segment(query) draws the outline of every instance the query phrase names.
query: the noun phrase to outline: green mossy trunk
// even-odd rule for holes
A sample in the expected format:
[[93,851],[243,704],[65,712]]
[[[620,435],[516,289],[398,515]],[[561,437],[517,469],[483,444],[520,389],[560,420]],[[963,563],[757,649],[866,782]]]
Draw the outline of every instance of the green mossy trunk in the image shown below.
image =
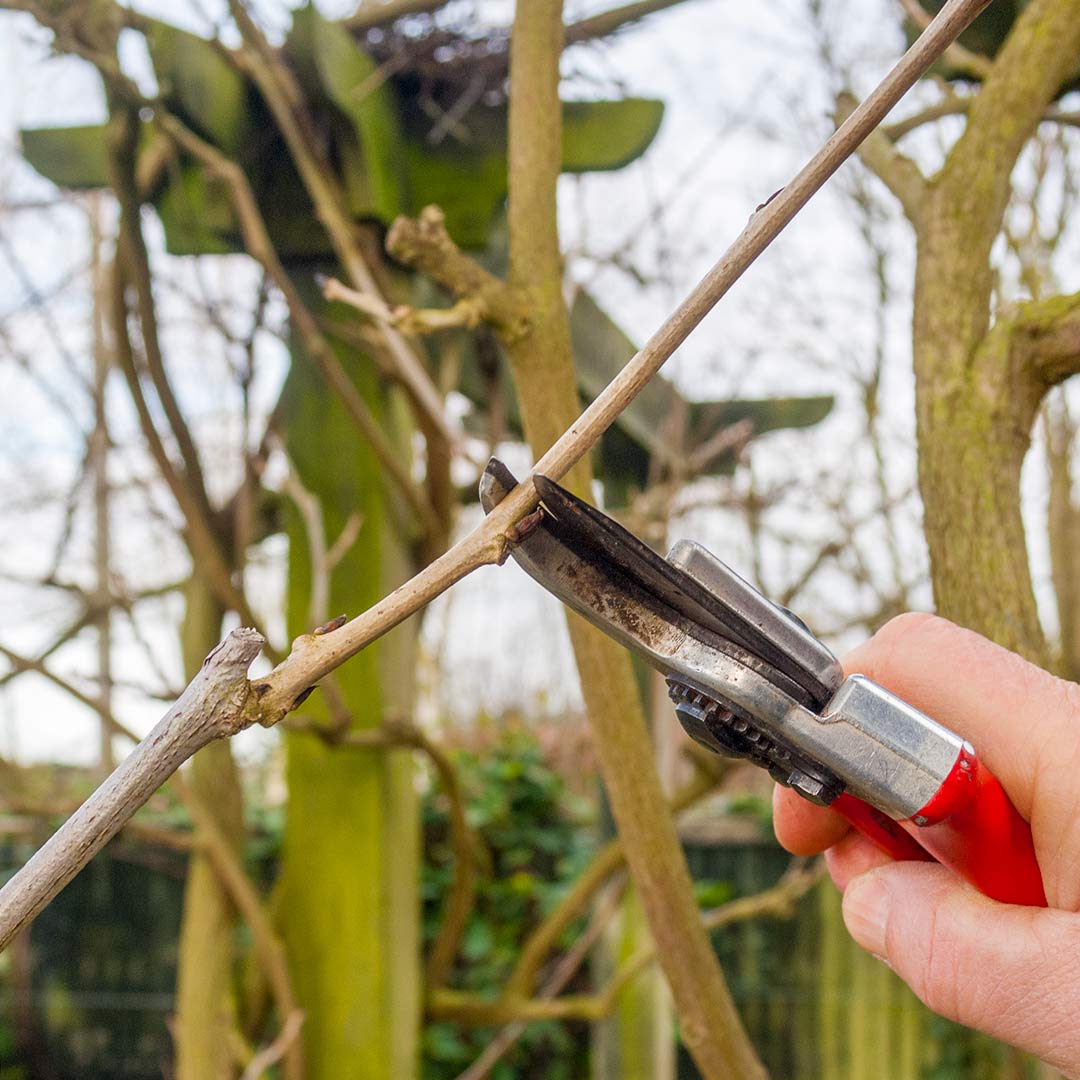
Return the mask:
[[[594,1025],[592,1040],[592,1080],[671,1080],[675,1069],[675,1045],[670,998],[662,971],[653,965],[630,982],[618,995],[611,1017]],[[602,986],[620,965],[652,945],[652,937],[637,894],[631,886],[622,902],[617,916],[601,943],[602,957],[596,961],[598,980]]]
[[[276,908],[298,1000],[307,1014],[303,1031],[308,1077],[313,1080],[404,1080],[416,1074],[420,1007],[419,956],[419,819],[410,752],[332,747],[309,733],[287,735],[288,817]],[[332,545],[353,512],[363,516],[358,538],[331,574],[329,615],[360,613],[411,573],[407,539],[396,526],[399,511],[386,496],[376,460],[312,364],[297,352],[285,391],[286,447],[304,485],[321,500],[327,540]],[[388,716],[412,713],[415,626],[405,625],[362,652],[333,675],[355,731],[376,727]],[[289,626],[292,635],[310,631],[311,562],[307,535],[297,514],[290,515]],[[341,356],[372,410],[395,430],[391,410],[367,357]],[[298,714],[304,721],[330,722],[325,696],[317,690]]]
[[[191,859],[186,880],[179,950],[176,1013],[174,1027],[176,1047],[176,1075],[179,1080],[228,1080],[236,1075],[232,1035],[235,1013],[234,976],[236,913],[209,859],[196,851]],[[229,742],[214,742],[194,756],[187,774],[193,792],[214,815],[225,833],[239,849],[243,834],[242,796]],[[186,610],[182,630],[182,651],[186,678],[192,678],[209,652],[220,641],[223,611],[203,582],[195,576],[186,589]]]
[[1006,357],[985,351],[975,360],[986,335],[989,301],[986,262],[974,265],[963,245],[963,233],[949,225],[958,215],[954,206],[934,207],[919,245],[914,344],[917,385],[919,480],[925,511],[925,530],[930,554],[937,611],[1044,665],[1049,660],[1033,594],[1020,500],[1020,475],[1039,398],[1028,373],[1011,370]]
[[1010,196],[1013,166],[1080,52],[1080,0],[1033,0],[1024,10],[969,113],[966,130],[926,192],[916,223],[918,236],[913,342],[916,379],[920,485],[937,611],[1046,666],[1049,656],[1032,589],[1019,494],[1020,473],[1039,401],[1046,388],[1028,362],[1021,362],[1011,350],[1008,333],[989,333],[993,278],[991,255]]

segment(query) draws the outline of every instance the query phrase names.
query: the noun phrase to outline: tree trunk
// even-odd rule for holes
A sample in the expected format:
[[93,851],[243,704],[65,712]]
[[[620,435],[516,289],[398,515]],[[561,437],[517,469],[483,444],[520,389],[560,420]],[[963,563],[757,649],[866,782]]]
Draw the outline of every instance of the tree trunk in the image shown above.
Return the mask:
[[[308,1076],[313,1080],[406,1080],[416,1074],[420,1007],[419,954],[419,820],[410,751],[334,747],[311,734],[295,732],[287,736],[288,818],[276,909],[285,941],[297,996],[306,1016],[303,1032]],[[327,544],[332,545],[354,512],[363,518],[356,540],[337,565],[329,581],[329,611],[315,616],[310,610],[313,574],[311,541],[297,514],[291,514],[288,605],[290,633],[311,632],[311,619],[364,610],[411,573],[405,540],[395,526],[397,508],[385,494],[377,461],[312,363],[296,352],[284,397],[288,452],[304,485],[320,500]],[[344,721],[350,730],[372,729],[389,716],[412,713],[415,625],[407,624],[363,651],[332,678],[347,716],[336,716],[327,691],[317,689],[297,718],[326,725]],[[385,419],[388,409],[369,358],[341,356],[372,410]]]
[[[569,629],[607,793],[619,831],[627,845],[628,864],[673,994],[684,1040],[706,1078],[763,1076],[763,1071],[739,1021],[694,901],[691,878],[657,774],[645,718],[628,654],[598,629],[571,615]],[[567,313],[562,294],[562,268],[557,229],[556,187],[561,157],[561,111],[558,95],[558,72],[564,32],[561,0],[518,0],[511,43],[511,97],[509,147],[510,283],[528,303],[534,320],[528,334],[506,342],[527,438],[537,456],[574,423],[579,410]],[[582,494],[589,494],[590,474],[587,459],[570,471],[563,483]]]
[[[217,1080],[236,1076],[233,1058],[235,912],[210,859],[196,850],[191,855],[185,889],[179,951],[177,1003],[174,1031],[177,1052],[176,1073],[178,1080]],[[242,797],[229,743],[223,739],[202,749],[190,762],[189,781],[194,793],[214,815],[225,834],[239,851],[243,839]],[[185,677],[192,677],[221,636],[222,609],[197,575],[188,584],[182,642]]]
[[920,485],[937,611],[1045,665],[1049,656],[1032,589],[1019,495],[1019,477],[1044,384],[1029,366],[1017,363],[1007,335],[990,335],[992,276],[991,249],[999,233],[1009,197],[1014,164],[1080,53],[1080,0],[1032,0],[1020,16],[971,108],[965,130],[940,173],[927,187],[916,220],[918,236],[914,328]]

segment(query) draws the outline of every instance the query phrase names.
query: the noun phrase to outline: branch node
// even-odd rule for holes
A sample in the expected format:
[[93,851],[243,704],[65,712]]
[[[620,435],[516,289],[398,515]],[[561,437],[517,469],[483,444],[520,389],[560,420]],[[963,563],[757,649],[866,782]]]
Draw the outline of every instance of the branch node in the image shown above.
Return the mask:
[[519,340],[528,334],[532,325],[532,313],[517,292],[503,280],[491,273],[459,248],[446,229],[444,212],[437,206],[424,207],[417,219],[400,216],[394,222],[386,238],[386,250],[394,259],[425,274],[461,301],[453,310],[458,320],[474,325],[481,321],[492,324],[506,343]]

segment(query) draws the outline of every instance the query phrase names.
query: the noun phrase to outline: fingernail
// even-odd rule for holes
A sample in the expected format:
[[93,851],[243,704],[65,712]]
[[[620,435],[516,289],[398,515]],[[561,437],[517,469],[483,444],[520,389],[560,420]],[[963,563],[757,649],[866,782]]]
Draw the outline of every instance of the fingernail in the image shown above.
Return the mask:
[[848,885],[844,893],[842,906],[843,918],[850,934],[860,946],[880,958],[886,957],[886,931],[891,900],[890,893],[876,872],[870,872],[853,879]]

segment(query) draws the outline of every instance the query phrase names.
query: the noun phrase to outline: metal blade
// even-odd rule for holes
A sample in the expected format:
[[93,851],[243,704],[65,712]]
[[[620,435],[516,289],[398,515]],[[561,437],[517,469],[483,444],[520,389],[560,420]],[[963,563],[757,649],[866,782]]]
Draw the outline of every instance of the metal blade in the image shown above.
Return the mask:
[[[816,708],[833,693],[816,673],[810,673],[769,640],[760,628],[727,607],[689,574],[665,560],[619,524],[543,476],[534,477],[544,511],[540,525],[515,546],[512,556],[526,572],[577,612],[669,675],[674,670],[667,661],[673,633],[700,639],[773,682],[790,697]],[[481,481],[481,502],[488,513],[518,483],[501,462],[491,460]]]

